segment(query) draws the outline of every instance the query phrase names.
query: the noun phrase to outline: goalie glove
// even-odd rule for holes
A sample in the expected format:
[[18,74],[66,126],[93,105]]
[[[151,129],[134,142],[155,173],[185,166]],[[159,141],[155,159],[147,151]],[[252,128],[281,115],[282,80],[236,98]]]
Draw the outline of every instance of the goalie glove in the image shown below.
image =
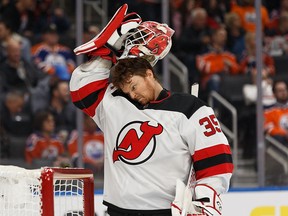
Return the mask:
[[194,204],[192,200],[192,193],[191,188],[190,188],[184,184],[181,180],[177,179],[176,187],[176,191],[175,198],[171,205],[171,208],[172,216],[207,216],[201,212],[201,209],[197,209],[199,208],[195,205]]
[[126,3],[119,8],[109,22],[99,34],[92,39],[86,43],[81,45],[74,49],[75,54],[77,55],[81,54],[88,53],[104,46],[106,46],[113,51],[117,51],[121,49],[123,42],[131,30],[138,27],[142,20],[140,16],[136,13],[132,12],[133,13],[126,14],[128,7]]
[[221,216],[222,214],[222,202],[220,198],[217,194],[215,190],[211,187],[207,185],[203,184],[199,184],[197,185],[196,185],[194,190],[195,192],[195,200],[197,201],[193,201],[195,205],[199,208],[208,216]]
[[176,189],[176,193],[175,198],[171,205],[172,216],[221,216],[222,206],[222,201],[216,193],[214,189],[213,189],[207,185],[201,184],[195,186],[195,197],[196,201],[192,201],[192,197],[193,197],[191,189],[187,186],[181,181],[177,179]]

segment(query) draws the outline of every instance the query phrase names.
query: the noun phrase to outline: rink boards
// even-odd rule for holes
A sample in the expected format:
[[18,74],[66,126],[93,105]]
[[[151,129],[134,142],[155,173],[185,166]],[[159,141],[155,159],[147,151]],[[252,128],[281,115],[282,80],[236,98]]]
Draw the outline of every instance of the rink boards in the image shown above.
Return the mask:
[[[222,195],[222,199],[224,204],[223,216],[282,216],[288,216],[288,187],[286,188],[266,188],[258,189],[260,188],[252,189],[235,189],[230,191],[226,194]],[[102,205],[103,196],[101,191],[95,191],[95,211],[97,214],[97,216],[104,216],[106,207]]]

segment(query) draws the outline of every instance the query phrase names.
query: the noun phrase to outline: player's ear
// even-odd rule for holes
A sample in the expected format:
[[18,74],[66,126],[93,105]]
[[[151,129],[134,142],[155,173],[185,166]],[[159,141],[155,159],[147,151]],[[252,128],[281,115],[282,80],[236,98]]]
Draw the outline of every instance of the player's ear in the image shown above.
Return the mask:
[[146,76],[149,77],[154,77],[154,74],[152,70],[148,69],[146,71]]

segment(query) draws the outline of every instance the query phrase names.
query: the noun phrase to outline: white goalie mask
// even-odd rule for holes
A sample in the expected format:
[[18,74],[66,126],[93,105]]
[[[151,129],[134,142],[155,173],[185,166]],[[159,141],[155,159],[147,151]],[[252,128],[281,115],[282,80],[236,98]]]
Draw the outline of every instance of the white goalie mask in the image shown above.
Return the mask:
[[171,38],[174,33],[174,30],[170,28],[167,24],[164,24],[152,21],[147,21],[141,23],[126,39],[125,44],[125,48],[120,58],[133,57],[140,57],[146,55],[152,58],[147,59],[153,67],[159,59],[163,59],[169,52],[172,45],[172,41]]

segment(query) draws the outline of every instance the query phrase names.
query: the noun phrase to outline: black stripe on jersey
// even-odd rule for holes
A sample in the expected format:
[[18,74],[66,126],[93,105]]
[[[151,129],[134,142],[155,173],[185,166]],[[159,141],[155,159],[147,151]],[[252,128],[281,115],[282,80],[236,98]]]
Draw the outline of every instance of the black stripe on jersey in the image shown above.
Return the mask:
[[206,158],[196,162],[194,164],[195,171],[199,171],[208,168],[221,164],[226,163],[232,163],[232,158],[231,154],[220,154],[212,157]]
[[[158,98],[159,102],[150,103],[145,109],[165,110],[170,111],[174,111],[183,113],[187,118],[190,118],[200,107],[208,105],[205,102],[194,96],[189,94],[181,93],[174,93],[169,96],[168,96],[167,92],[169,91],[165,90],[162,90],[162,91]],[[121,96],[127,99],[139,109],[144,109],[143,105],[132,99],[126,94],[122,91],[118,89],[111,94],[114,96]]]
[[164,110],[180,112],[184,114],[187,118],[190,118],[200,107],[205,106],[206,106],[205,102],[194,96],[189,94],[181,93],[172,93],[171,96],[158,103],[150,103],[146,109]]
[[82,109],[87,108],[94,104],[97,101],[99,93],[104,89],[100,89],[100,90],[93,92],[81,100],[80,101],[76,101],[75,100],[74,105],[77,107],[82,110]]

